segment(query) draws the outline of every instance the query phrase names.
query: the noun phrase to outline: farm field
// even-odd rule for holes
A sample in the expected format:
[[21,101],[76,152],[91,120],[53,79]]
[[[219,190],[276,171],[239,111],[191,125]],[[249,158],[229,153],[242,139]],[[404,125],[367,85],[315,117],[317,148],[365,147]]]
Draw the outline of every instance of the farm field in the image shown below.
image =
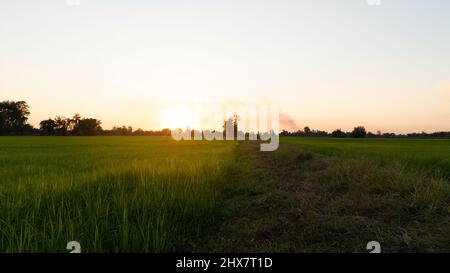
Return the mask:
[[241,142],[237,147],[237,177],[232,184],[227,184],[228,201],[224,203],[222,216],[211,235],[206,238],[201,251],[235,252],[367,252],[366,243],[376,241],[380,243],[382,252],[450,252],[450,180],[439,170],[427,170],[428,159],[447,161],[448,141],[398,141],[384,140],[373,141],[368,139],[343,141],[346,145],[339,146],[339,140],[325,139],[291,139],[283,139],[278,150],[270,153],[261,153],[257,144]]
[[68,252],[65,248],[68,241],[79,241],[83,252],[165,252],[184,248],[189,242],[188,238],[195,238],[203,227],[213,221],[214,212],[218,205],[216,196],[232,160],[233,142],[176,142],[166,137],[0,137],[0,252]]
[[281,139],[281,142],[292,144],[301,147],[320,153],[333,156],[351,156],[357,158],[364,157],[374,159],[382,163],[390,163],[394,161],[400,161],[414,169],[419,169],[425,172],[440,172],[450,180],[450,139],[378,139],[330,138],[304,138],[286,137]]
[[83,252],[173,252],[182,251],[205,252],[366,252],[365,243],[374,240],[380,241],[385,252],[450,251],[450,183],[448,178],[449,140],[333,139],[284,138],[276,152],[259,152],[259,142],[205,141],[187,141],[177,142],[168,137],[0,137],[0,252],[67,252],[65,247],[68,241],[79,241]]

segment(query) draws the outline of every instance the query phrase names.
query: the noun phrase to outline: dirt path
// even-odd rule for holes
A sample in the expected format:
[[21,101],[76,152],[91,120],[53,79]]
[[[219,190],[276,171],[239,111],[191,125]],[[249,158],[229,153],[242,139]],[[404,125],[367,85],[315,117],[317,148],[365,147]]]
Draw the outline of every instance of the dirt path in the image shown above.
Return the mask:
[[404,172],[401,165],[382,167],[367,159],[358,160],[326,157],[283,143],[277,152],[260,152],[258,143],[244,142],[237,147],[236,169],[230,172],[229,183],[223,186],[224,201],[215,226],[211,227],[207,235],[194,247],[194,251],[219,252],[366,252],[366,243],[373,240],[381,242],[383,251],[426,251],[449,250],[450,232],[449,224],[450,185],[445,181]]

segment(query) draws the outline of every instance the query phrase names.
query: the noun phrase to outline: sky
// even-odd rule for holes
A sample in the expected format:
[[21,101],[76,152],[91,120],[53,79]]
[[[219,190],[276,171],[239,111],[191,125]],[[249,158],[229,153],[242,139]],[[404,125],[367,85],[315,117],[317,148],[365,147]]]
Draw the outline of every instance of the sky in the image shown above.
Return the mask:
[[181,107],[195,103],[207,104],[236,102],[248,104],[279,104],[282,115],[281,128],[293,130],[306,126],[329,131],[338,128],[349,130],[358,125],[364,125],[368,130],[400,133],[418,131],[432,132],[450,129],[450,0],[381,0],[381,5],[369,5],[367,0],[201,0],[80,0],[79,5],[71,5],[75,0],[0,0],[0,100],[26,100],[31,110],[30,124],[38,126],[40,120],[59,115],[71,117],[74,113],[101,119],[104,129],[117,125],[130,125],[134,128],[161,129],[177,114],[188,115]]

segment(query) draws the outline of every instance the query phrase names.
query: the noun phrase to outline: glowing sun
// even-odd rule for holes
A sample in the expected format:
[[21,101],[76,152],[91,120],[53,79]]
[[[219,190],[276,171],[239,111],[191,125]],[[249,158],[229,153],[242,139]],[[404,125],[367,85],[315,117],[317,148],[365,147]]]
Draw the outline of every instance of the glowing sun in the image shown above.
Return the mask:
[[166,128],[175,129],[180,128],[184,130],[187,127],[191,127],[192,125],[192,112],[189,108],[182,106],[175,106],[177,107],[172,107],[167,109],[162,112],[161,119],[161,125]]

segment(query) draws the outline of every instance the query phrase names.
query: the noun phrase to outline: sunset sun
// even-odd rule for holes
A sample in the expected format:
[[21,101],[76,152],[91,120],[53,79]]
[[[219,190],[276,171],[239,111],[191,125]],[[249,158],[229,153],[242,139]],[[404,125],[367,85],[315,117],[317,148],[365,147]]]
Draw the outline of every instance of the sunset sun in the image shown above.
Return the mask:
[[182,129],[186,129],[186,127],[192,127],[191,120],[192,122],[192,111],[188,108],[184,106],[175,106],[167,109],[163,111],[161,117],[161,121],[162,125],[171,129],[181,128]]

